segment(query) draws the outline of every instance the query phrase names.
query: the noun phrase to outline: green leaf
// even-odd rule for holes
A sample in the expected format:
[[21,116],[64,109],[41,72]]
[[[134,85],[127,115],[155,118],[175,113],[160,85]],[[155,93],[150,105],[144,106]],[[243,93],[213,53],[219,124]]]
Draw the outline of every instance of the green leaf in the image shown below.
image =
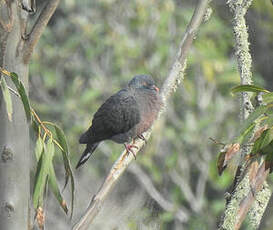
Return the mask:
[[260,146],[261,149],[263,149],[271,143],[273,139],[273,129],[268,129],[264,131],[265,135],[262,139]]
[[269,125],[268,126],[270,129],[273,125],[273,116],[272,115],[270,116],[265,120],[264,120],[263,124],[265,125]]
[[38,162],[36,171],[35,176],[34,186],[33,197],[33,205],[35,209],[37,209],[39,205],[40,201],[39,203],[40,196],[40,192],[43,188],[42,187],[41,175],[42,175],[41,169],[42,171],[42,165],[44,158],[44,151],[42,151],[41,156]]
[[252,149],[252,153],[256,154],[257,153],[264,155],[269,154],[272,152],[273,152],[273,130],[272,128],[264,131],[260,136],[254,143],[254,145]]
[[254,143],[253,147],[251,151],[252,154],[255,154],[259,152],[261,148],[261,143],[266,134],[265,130],[264,132],[262,132],[260,136]]
[[247,129],[240,133],[240,135],[236,138],[234,142],[241,144],[248,140],[248,139],[250,136],[255,127],[256,124],[254,123],[252,123]]
[[68,146],[65,135],[64,134],[64,133],[61,128],[54,124],[54,126],[58,140],[59,140],[59,143],[63,149],[66,154],[68,155],[69,151],[68,153]]
[[26,115],[27,121],[30,121],[31,119],[31,110],[29,100],[27,95],[26,92],[25,88],[23,84],[19,79],[17,74],[13,72],[11,74],[11,78],[13,82],[16,87],[19,94],[24,107],[24,108]]
[[13,72],[11,72],[10,75],[13,82],[17,89],[19,88],[20,84],[19,78],[17,74]]
[[36,142],[35,151],[36,160],[39,161],[40,158],[42,154],[44,148],[44,144],[40,136],[38,136],[38,138]]
[[242,127],[239,132],[240,133],[238,137],[233,141],[241,144],[245,142],[248,139],[252,132],[256,124],[259,124],[262,120],[263,122],[263,118],[267,116],[263,115],[267,112],[270,107],[269,107],[265,105],[261,105],[254,110],[244,122],[243,121]]
[[263,102],[268,104],[273,102],[273,92],[272,92],[265,94],[262,96],[263,100]]
[[69,152],[67,142],[64,133],[61,128],[54,124],[56,134],[60,145],[61,145],[62,149],[62,153],[64,165],[66,173],[66,176],[64,188],[65,188],[68,182],[69,178],[71,179],[71,217],[72,219],[74,204],[74,197],[75,189],[74,178],[69,158],[68,159]]
[[43,196],[45,188],[47,182],[47,178],[49,173],[50,164],[51,164],[54,152],[54,143],[53,145],[51,138],[47,143],[46,148],[45,146],[43,150],[40,158],[38,164],[35,178],[36,178],[34,186],[33,201],[34,208],[37,209],[43,201]]
[[4,77],[2,77],[1,80],[1,88],[3,95],[4,101],[5,99],[6,108],[8,116],[8,118],[11,122],[12,120],[12,113],[13,111],[12,106],[12,102],[10,92],[8,88],[7,84]]
[[254,93],[262,92],[269,93],[271,92],[267,90],[262,88],[255,85],[238,85],[240,86],[233,87],[231,90],[231,94],[234,95],[235,93],[242,92],[256,92]]
[[58,185],[54,168],[52,162],[51,162],[49,170],[49,184],[50,188],[52,191],[57,200],[59,201],[60,205],[67,215],[68,209],[66,203],[62,196],[60,191]]

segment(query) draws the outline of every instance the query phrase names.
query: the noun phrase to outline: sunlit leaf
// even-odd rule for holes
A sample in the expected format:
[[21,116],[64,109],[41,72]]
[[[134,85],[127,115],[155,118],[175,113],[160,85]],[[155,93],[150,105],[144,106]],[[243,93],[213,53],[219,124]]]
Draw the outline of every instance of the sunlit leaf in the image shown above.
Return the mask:
[[31,112],[29,100],[27,95],[26,92],[25,88],[23,84],[19,79],[17,74],[15,73],[11,73],[11,78],[13,82],[16,87],[22,101],[24,108],[27,120],[30,121],[31,119]]
[[262,92],[269,93],[271,92],[267,90],[262,88],[255,85],[240,85],[235,87],[234,86],[231,90],[231,93],[232,95],[236,93],[243,92],[253,92],[257,93]]
[[13,111],[12,106],[12,102],[10,92],[8,88],[7,84],[4,77],[2,77],[1,80],[1,88],[3,96],[6,106],[6,107],[8,118],[11,122],[12,120],[12,113]]
[[43,150],[44,146],[43,142],[40,136],[38,136],[38,138],[36,142],[35,151],[35,155],[38,162],[40,158]]

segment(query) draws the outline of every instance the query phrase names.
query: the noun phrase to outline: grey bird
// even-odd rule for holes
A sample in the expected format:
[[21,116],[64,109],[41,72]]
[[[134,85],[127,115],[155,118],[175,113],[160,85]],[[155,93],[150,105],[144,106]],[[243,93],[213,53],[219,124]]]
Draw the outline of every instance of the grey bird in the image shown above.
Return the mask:
[[162,105],[162,99],[160,95],[159,90],[156,86],[152,77],[147,75],[137,75],[129,82],[128,86],[110,97],[104,102],[94,115],[91,126],[86,132],[82,134],[79,140],[79,144],[86,144],[86,148],[77,164],[76,168],[77,168],[84,164],[102,141],[109,139],[117,143],[124,144],[128,154],[130,151],[135,155],[132,149],[137,146],[128,144],[137,137],[145,140],[142,134],[150,128],[153,122],[157,117]]

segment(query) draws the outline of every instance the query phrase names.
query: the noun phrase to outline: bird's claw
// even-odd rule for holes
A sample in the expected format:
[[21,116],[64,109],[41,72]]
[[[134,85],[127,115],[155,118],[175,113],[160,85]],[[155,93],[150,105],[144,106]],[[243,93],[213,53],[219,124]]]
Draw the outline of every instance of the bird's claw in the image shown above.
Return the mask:
[[127,155],[129,155],[130,151],[132,153],[136,161],[136,156],[133,150],[131,149],[134,148],[138,149],[138,146],[131,144],[133,145],[129,144],[124,144],[126,151],[127,151]]

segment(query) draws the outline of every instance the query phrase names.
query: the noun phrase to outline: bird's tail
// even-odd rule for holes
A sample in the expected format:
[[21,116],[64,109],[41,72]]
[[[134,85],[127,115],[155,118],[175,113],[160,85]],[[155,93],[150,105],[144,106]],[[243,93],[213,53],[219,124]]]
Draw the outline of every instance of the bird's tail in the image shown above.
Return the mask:
[[76,170],[78,168],[87,161],[92,154],[95,150],[99,144],[99,142],[98,142],[91,144],[87,144],[86,148],[81,157],[79,161],[76,166]]

